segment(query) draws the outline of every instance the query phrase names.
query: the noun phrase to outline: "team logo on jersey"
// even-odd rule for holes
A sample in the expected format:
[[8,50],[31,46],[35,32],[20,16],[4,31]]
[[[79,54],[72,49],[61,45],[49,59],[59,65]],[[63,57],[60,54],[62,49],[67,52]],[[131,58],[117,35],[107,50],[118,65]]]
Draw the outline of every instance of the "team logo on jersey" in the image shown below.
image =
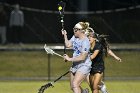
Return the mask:
[[85,48],[84,51],[87,51],[87,48]]

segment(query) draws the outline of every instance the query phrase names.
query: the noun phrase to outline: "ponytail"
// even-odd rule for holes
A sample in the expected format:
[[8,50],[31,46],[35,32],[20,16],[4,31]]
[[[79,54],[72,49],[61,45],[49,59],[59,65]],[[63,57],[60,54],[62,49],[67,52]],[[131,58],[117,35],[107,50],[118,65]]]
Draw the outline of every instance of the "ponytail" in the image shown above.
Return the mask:
[[98,35],[98,39],[102,46],[103,46],[105,54],[105,56],[107,56],[107,52],[109,48],[109,43],[108,45],[107,39],[108,35]]

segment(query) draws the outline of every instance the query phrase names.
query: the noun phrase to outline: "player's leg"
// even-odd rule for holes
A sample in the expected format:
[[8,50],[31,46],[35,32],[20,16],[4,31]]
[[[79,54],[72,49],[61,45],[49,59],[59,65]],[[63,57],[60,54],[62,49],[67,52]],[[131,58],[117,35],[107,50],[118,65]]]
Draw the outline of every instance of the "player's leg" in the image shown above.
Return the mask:
[[103,73],[96,73],[94,76],[94,80],[93,84],[92,88],[93,86],[93,93],[99,93],[99,88],[100,90],[99,86],[98,86],[101,81]]
[[89,78],[89,82],[90,84],[89,85],[92,92],[93,93],[93,88],[94,78],[94,74],[90,74]]
[[[90,72],[85,79],[88,85],[90,86],[89,78]],[[82,93],[89,93],[89,89],[87,88],[86,88],[82,90]]]
[[105,83],[102,81],[101,81],[99,86],[102,93],[108,93],[107,90]]
[[72,84],[74,93],[81,93],[81,89],[80,86],[82,82],[86,77],[86,75],[78,71],[77,71],[73,79],[73,80]]
[[70,73],[70,87],[73,92],[74,92],[73,90],[73,86],[72,84],[74,77],[74,75],[71,71]]

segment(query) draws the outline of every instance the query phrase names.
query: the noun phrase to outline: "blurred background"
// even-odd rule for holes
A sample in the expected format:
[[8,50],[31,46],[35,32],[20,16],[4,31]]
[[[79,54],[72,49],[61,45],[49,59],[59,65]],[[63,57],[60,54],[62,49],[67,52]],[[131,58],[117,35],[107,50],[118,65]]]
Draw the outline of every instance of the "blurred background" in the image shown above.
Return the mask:
[[[90,22],[92,28],[93,27],[97,33],[110,35],[109,40],[112,43],[139,43],[140,39],[139,35],[140,33],[139,29],[140,19],[140,5],[139,7],[140,1],[138,0],[87,0],[64,0],[62,1],[66,2],[64,18],[65,28],[68,32],[69,37],[71,37],[73,33],[72,29],[75,24],[80,21],[86,21]],[[10,37],[12,37],[10,34],[9,22],[10,16],[11,11],[13,10],[14,4],[19,4],[21,9],[24,14],[24,25],[22,35],[22,42],[25,43],[63,43],[63,39],[61,35],[61,27],[60,16],[57,8],[60,1],[61,0],[53,0],[49,1],[45,0],[36,1],[32,0],[0,0],[1,2],[4,6],[6,12],[7,18],[7,25],[8,29],[7,34],[7,39],[9,43],[10,41]]]
[[[12,84],[10,90],[4,89],[13,81],[49,81],[55,79],[64,73],[68,71],[71,64],[70,62],[66,62],[61,58],[55,55],[51,55],[46,53],[44,49],[44,44],[45,44],[56,52],[62,55],[64,54],[63,37],[61,34],[62,25],[61,22],[61,17],[58,10],[58,4],[60,0],[0,0],[0,43],[1,41],[0,48],[0,85],[3,89],[0,93],[20,93],[15,91],[12,87]],[[68,39],[73,35],[73,28],[76,23],[80,21],[88,21],[95,31],[100,34],[104,34],[109,35],[108,39],[110,46],[114,53],[122,59],[122,63],[117,62],[116,60],[109,56],[105,60],[105,64],[106,68],[105,73],[104,80],[108,81],[128,81],[125,86],[127,86],[128,82],[135,81],[138,83],[137,87],[140,86],[140,0],[61,0],[67,4],[65,5],[64,18],[64,26],[68,33]],[[114,86],[107,82],[107,86],[108,85],[112,93],[128,93],[140,92],[136,86],[132,87],[137,84],[135,83],[130,85],[127,89],[131,89],[132,90],[125,91],[119,87],[112,88],[111,87]],[[23,89],[27,91],[21,93],[36,93],[32,85],[32,91],[27,88]],[[72,54],[72,49],[66,49],[67,54]],[[68,80],[69,76],[68,74],[60,80]],[[8,84],[6,85],[1,82],[8,81]],[[36,84],[36,88],[43,84]],[[70,93],[68,92],[60,92],[63,93]],[[14,12],[18,10],[17,14]],[[17,85],[23,84],[21,82]],[[118,87],[120,83],[119,82]]]

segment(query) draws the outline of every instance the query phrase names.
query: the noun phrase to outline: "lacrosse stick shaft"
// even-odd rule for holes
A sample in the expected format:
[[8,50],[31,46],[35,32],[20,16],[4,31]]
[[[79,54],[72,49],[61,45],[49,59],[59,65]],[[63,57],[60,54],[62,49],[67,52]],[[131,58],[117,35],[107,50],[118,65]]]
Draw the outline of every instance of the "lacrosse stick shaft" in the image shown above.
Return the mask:
[[[54,83],[61,79],[61,78],[69,73],[69,71],[68,71],[56,79],[52,82],[49,83],[52,84],[52,87]],[[47,85],[47,84],[46,83],[46,85]]]
[[63,56],[55,52],[54,53],[54,54],[60,57],[65,58]]
[[70,72],[68,71],[62,75],[52,82],[46,84],[42,86],[41,87],[38,92],[39,93],[44,93],[45,89],[50,88],[48,87],[53,87],[53,83],[54,83],[59,80],[64,76],[68,74]]
[[54,79],[54,83],[60,79],[64,76],[68,74],[70,72],[68,71],[62,75],[55,80]]
[[[66,4],[66,2],[60,1],[58,4],[58,8],[60,15],[61,21],[60,21],[62,26],[62,30],[64,30],[64,12]],[[65,38],[64,40],[64,54],[66,54],[66,49],[65,42]],[[64,36],[63,37],[64,39]]]
[[56,79],[52,82],[49,83],[52,84],[52,87],[54,83],[61,79],[61,78],[69,73],[69,71],[68,71]]

